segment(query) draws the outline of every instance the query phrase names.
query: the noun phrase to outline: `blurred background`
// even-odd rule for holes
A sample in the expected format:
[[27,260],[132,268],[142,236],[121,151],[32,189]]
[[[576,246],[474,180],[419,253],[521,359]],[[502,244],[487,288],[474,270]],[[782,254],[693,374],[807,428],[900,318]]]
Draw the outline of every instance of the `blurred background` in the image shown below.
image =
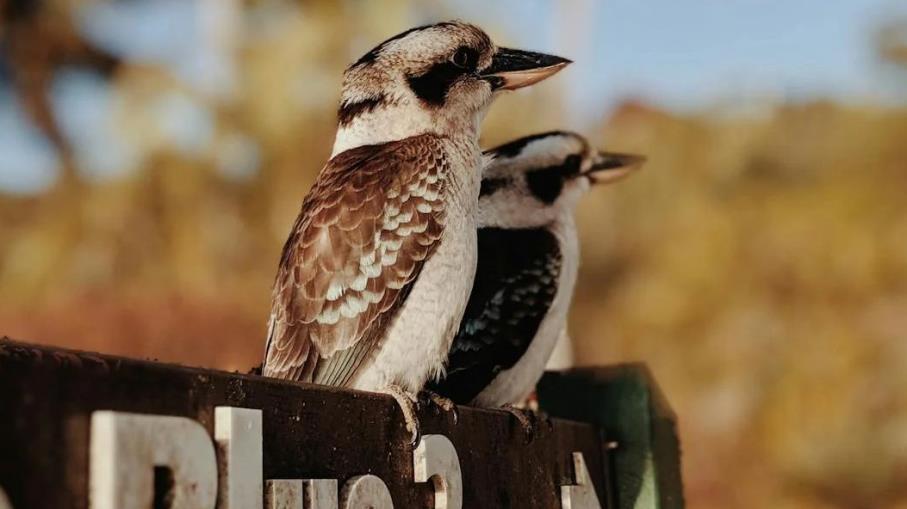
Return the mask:
[[498,42],[569,56],[577,63],[540,86],[504,97],[492,109],[482,137],[485,146],[544,129],[567,127],[585,133],[604,148],[648,154],[648,166],[625,182],[590,194],[578,213],[583,245],[582,272],[570,325],[579,364],[647,361],[679,416],[687,499],[692,508],[907,508],[907,5],[903,1],[657,0],[456,2],[275,0],[0,0],[0,334],[30,341],[244,372],[261,360],[271,283],[281,244],[332,142],[341,71],[347,64],[385,38],[414,25],[456,17],[482,25]]

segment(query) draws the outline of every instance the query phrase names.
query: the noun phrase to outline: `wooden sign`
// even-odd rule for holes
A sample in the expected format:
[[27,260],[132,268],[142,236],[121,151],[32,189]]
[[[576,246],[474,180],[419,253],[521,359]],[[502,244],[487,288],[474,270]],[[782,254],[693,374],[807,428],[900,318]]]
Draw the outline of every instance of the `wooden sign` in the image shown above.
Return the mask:
[[532,436],[528,436],[515,418],[506,412],[460,407],[457,415],[431,407],[420,411],[423,439],[414,451],[398,408],[391,397],[235,374],[35,346],[0,339],[0,509],[69,508],[116,509],[149,508],[236,509],[283,508],[306,509],[375,508],[553,508],[576,509],[612,507],[609,440],[595,424],[560,419],[540,420]]

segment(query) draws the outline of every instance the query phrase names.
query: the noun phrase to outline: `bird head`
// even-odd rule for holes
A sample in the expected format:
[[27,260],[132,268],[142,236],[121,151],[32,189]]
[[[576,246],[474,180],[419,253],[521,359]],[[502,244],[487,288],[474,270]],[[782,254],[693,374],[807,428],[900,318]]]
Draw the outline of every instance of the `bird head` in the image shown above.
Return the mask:
[[477,137],[479,123],[495,95],[500,92],[525,87],[549,77],[571,62],[561,57],[495,46],[487,34],[476,26],[461,22],[445,22],[411,29],[384,41],[347,68],[344,74],[338,118],[339,122],[338,136],[334,152],[360,144],[384,142],[429,132],[445,135],[463,132]]
[[486,151],[479,203],[479,225],[485,227],[522,228],[546,226],[565,213],[571,213],[581,196],[593,186],[616,182],[640,167],[645,160],[643,156],[600,151],[593,148],[583,136],[572,132],[553,131],[520,138]]

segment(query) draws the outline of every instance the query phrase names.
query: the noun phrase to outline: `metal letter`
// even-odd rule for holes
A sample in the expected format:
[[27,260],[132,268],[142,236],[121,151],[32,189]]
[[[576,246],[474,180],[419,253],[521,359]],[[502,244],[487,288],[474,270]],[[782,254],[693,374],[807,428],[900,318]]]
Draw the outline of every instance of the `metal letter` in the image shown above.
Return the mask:
[[562,509],[601,509],[594,487],[590,479],[589,473],[585,463],[584,458],[581,452],[572,453],[574,468],[576,485],[569,485],[561,486],[561,501]]
[[339,505],[338,498],[338,481],[335,479],[307,479],[303,481],[305,505],[306,509],[338,509]]
[[336,479],[317,479],[307,480],[267,480],[265,509],[338,509],[338,484]]
[[218,509],[262,509],[263,478],[262,439],[262,410],[227,407],[216,407],[214,433],[217,446],[219,469]]
[[172,486],[168,496],[172,497],[171,509],[214,509],[217,495],[217,468],[214,446],[206,430],[196,421],[183,417],[145,415],[107,411],[95,411],[91,418],[90,466],[89,481],[90,505],[91,509],[146,509],[152,505],[154,498],[154,467],[166,467],[172,474]]
[[387,487],[381,479],[373,475],[363,475],[351,478],[345,485],[340,497],[342,509],[393,509],[393,502]]
[[265,505],[265,509],[303,509],[303,487],[302,480],[266,480]]
[[417,448],[413,451],[414,477],[415,482],[422,483],[431,480],[434,486],[434,509],[462,509],[462,479],[460,465],[456,450],[448,438],[442,435],[425,435]]

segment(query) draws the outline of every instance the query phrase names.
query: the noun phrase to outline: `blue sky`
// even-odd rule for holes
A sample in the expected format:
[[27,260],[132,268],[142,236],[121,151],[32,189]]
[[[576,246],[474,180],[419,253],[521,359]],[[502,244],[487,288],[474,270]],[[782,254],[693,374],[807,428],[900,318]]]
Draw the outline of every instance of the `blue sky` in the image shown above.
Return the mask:
[[[507,43],[564,54],[577,62],[568,70],[568,114],[579,127],[598,120],[625,97],[640,98],[679,112],[713,106],[829,98],[843,101],[889,103],[907,98],[907,76],[894,74],[879,63],[870,44],[873,31],[887,18],[907,15],[905,0],[601,0],[556,0],[450,1],[442,6],[420,3],[413,14],[413,24],[436,20],[440,16],[455,16],[486,26]],[[221,93],[217,87],[229,82],[229,64],[207,49],[192,18],[200,14],[194,3],[182,0],[139,0],[97,9],[83,19],[83,26],[96,42],[132,59],[168,66],[181,79],[207,94]],[[77,157],[87,173],[102,177],[126,170],[141,156],[132,147],[111,144],[113,93],[103,81],[85,73],[71,72],[61,75],[52,91],[53,103],[63,127],[78,148]],[[8,90],[0,89],[0,190],[27,193],[39,191],[53,181],[57,160],[46,141],[27,123]],[[174,139],[191,141],[186,151],[196,150],[210,135],[210,120],[202,107],[181,96],[162,99],[158,113],[165,130],[172,126]]]
[[[871,37],[881,22],[896,15],[907,16],[907,2],[900,0],[624,0],[556,2],[511,0],[494,4],[494,19],[524,44],[539,43],[538,34],[544,34],[544,49],[555,50],[567,44],[577,64],[571,69],[576,85],[573,112],[602,111],[626,96],[640,97],[672,109],[689,110],[723,101],[770,99],[793,100],[827,97],[851,101],[887,102],[907,96],[907,81],[897,82],[879,63],[873,51]],[[480,19],[488,2],[469,0],[463,14],[472,19]],[[564,17],[565,5],[582,9],[585,15]],[[517,12],[531,12],[529,16],[513,15]],[[572,37],[571,30],[584,35]]]

